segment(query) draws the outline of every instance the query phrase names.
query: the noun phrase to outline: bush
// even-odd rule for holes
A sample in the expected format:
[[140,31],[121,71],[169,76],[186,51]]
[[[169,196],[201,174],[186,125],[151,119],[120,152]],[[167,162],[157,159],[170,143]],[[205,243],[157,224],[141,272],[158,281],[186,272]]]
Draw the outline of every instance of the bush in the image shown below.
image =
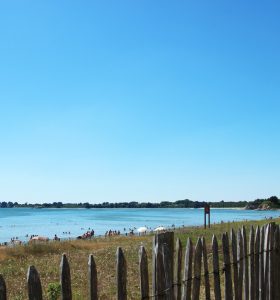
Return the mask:
[[61,291],[61,287],[59,283],[50,283],[48,286],[47,292],[48,296],[48,299],[51,300],[58,300],[59,296],[60,298]]

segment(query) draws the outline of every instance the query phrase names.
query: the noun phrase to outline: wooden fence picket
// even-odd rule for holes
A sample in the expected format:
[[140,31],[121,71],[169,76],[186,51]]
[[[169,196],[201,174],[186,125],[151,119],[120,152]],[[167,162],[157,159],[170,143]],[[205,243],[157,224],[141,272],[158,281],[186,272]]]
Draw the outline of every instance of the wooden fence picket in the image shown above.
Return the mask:
[[148,261],[146,251],[144,247],[145,246],[141,246],[139,252],[139,259],[140,283],[140,287],[141,299],[149,299],[149,280],[148,265]]
[[202,252],[204,275],[205,294],[205,300],[210,300],[210,286],[209,275],[208,266],[207,253],[207,249],[206,242],[204,237],[201,238],[202,244]]
[[218,244],[217,239],[215,235],[213,235],[212,242],[212,248],[213,262],[213,266],[214,284],[214,290],[215,300],[221,300],[221,291],[220,282],[219,263]]
[[265,289],[264,272],[264,268],[265,270],[264,264],[264,260],[265,254],[264,250],[265,234],[265,226],[262,226],[260,232],[260,236],[259,259],[259,299],[261,300],[265,300]]
[[235,231],[232,228],[231,233],[231,237],[232,255],[233,275],[233,279],[234,295],[235,300],[239,299],[238,298],[238,274],[237,257],[237,243]]
[[70,267],[65,253],[64,255],[63,253],[60,266],[60,276],[61,292],[61,296],[62,300],[72,300],[71,280],[70,269]]
[[254,259],[255,259],[254,247],[255,237],[254,232],[254,228],[252,227],[250,228],[249,239],[249,299],[251,300],[255,300],[255,263]]
[[0,273],[0,300],[7,300],[7,296],[6,285],[5,281],[2,275]]
[[242,231],[241,229],[243,241],[243,252],[244,266],[243,271],[244,269],[243,292],[244,290],[243,296],[245,297],[242,299],[247,300],[249,300],[249,271],[248,256],[247,237],[246,230],[245,226],[242,226]]
[[42,290],[40,278],[38,273],[35,267],[34,266],[30,266],[28,269],[27,277],[28,291],[28,296],[29,300],[42,300],[43,298],[42,294]]
[[188,237],[187,243],[185,257],[184,276],[184,282],[183,295],[182,300],[189,300],[191,299],[192,279],[192,271],[193,251],[193,247],[192,240],[189,238]]
[[181,282],[182,280],[182,275],[181,277],[182,269],[182,244],[180,239],[177,239],[176,243],[175,252],[175,259],[174,270],[175,268],[174,277],[174,300],[181,300],[182,288]]
[[269,277],[269,251],[270,245],[269,247],[270,241],[270,231],[271,227],[268,225],[267,224],[265,232],[264,245],[264,286],[263,284],[264,290],[263,294],[264,298],[262,299],[268,300],[269,296],[269,281],[268,283]]
[[166,281],[164,269],[164,265],[162,251],[160,251],[159,246],[157,243],[155,250],[155,261],[156,265],[155,280],[156,284],[155,285],[154,295],[154,299],[159,300],[165,300],[166,298]]
[[202,252],[202,243],[200,238],[198,238],[197,243],[195,248],[194,257],[194,274],[193,279],[192,296],[192,300],[199,300],[200,293],[201,275],[201,270]]
[[117,299],[120,300],[126,300],[127,298],[127,269],[126,260],[123,251],[121,247],[119,247],[117,248],[116,257],[116,269],[117,275],[116,273],[117,285]]
[[243,241],[242,234],[240,229],[238,229],[237,238],[237,251],[238,269],[238,295],[237,299],[242,300],[243,288],[243,270],[244,266],[243,261],[243,256],[244,258],[243,251],[244,247],[243,246]]
[[89,299],[92,300],[96,300],[98,299],[97,286],[97,273],[96,266],[94,258],[92,254],[89,255],[88,266],[88,272],[89,290]]
[[277,281],[280,274],[279,273],[279,243],[278,245],[279,237],[279,226],[275,226],[274,237],[273,245],[274,255],[274,266],[273,264],[274,270],[274,279],[273,277],[274,285],[274,295],[275,299],[279,299],[280,298],[279,287]]
[[268,293],[268,298],[269,300],[273,300],[275,299],[274,294],[275,294],[274,291],[275,287],[274,286],[274,250],[273,252],[274,240],[275,224],[273,221],[271,224],[270,222],[270,227],[269,246],[269,265],[268,286],[269,284]]
[[225,232],[222,236],[222,243],[223,255],[224,263],[225,283],[225,300],[232,300],[233,298],[232,284],[231,269],[230,257],[229,244],[228,234],[226,233]]
[[259,300],[259,290],[260,284],[259,265],[259,261],[260,243],[260,229],[258,225],[256,228],[254,246],[254,253],[255,275],[254,273],[255,279],[255,300]]

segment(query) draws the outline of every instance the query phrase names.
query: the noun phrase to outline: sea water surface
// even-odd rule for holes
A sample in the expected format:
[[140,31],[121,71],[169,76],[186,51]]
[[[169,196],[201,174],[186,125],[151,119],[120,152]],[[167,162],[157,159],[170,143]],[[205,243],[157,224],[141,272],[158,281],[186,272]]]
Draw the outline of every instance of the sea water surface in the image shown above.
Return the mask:
[[[94,230],[96,235],[102,235],[108,230],[119,230],[123,234],[129,231],[129,228],[134,229],[144,226],[153,229],[159,226],[171,227],[172,226],[192,226],[203,225],[204,218],[202,209],[175,208],[131,209],[57,209],[6,208],[0,210],[0,242],[9,242],[12,237],[17,238],[23,241],[27,241],[32,234],[53,238],[56,233],[59,238],[74,238],[86,232],[89,228]],[[211,209],[211,223],[224,221],[255,220],[280,216],[280,211],[258,211],[239,209]]]

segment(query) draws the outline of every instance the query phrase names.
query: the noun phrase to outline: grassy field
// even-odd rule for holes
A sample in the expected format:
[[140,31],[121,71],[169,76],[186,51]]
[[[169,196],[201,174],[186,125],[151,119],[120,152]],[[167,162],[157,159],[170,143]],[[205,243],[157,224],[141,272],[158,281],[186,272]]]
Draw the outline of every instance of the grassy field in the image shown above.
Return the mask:
[[[18,246],[11,248],[4,247],[0,248],[0,272],[6,280],[8,295],[8,299],[14,300],[27,299],[26,276],[27,270],[29,265],[34,265],[37,269],[40,275],[44,293],[44,299],[48,299],[47,290],[50,283],[59,283],[59,266],[62,253],[66,253],[70,263],[71,270],[73,299],[87,299],[87,267],[88,255],[92,253],[95,257],[98,274],[99,299],[115,299],[116,290],[115,277],[115,257],[117,247],[121,246],[124,251],[127,260],[128,274],[128,299],[139,299],[139,282],[138,259],[138,252],[140,245],[144,245],[148,254],[149,261],[151,264],[152,250],[152,235],[138,237],[138,236],[129,237],[119,236],[108,238],[99,238],[91,240],[76,240],[64,242],[52,242],[41,244]],[[180,238],[184,247],[188,237],[192,238],[194,244],[199,236],[204,236],[210,251],[211,240],[214,233],[217,236],[220,243],[220,237],[223,232],[230,232],[231,228],[237,229],[244,225],[249,229],[250,225],[259,226],[269,222],[267,219],[262,221],[258,221],[226,223],[214,225],[209,229],[205,229],[201,227],[187,227],[175,230],[175,237]],[[280,223],[280,219],[273,219],[276,223]]]

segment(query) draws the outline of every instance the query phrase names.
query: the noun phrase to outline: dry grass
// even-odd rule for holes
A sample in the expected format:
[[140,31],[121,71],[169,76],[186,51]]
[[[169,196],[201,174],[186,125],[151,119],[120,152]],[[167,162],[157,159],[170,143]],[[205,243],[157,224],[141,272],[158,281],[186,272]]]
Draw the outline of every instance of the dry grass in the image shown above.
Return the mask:
[[[71,269],[73,299],[87,299],[87,266],[88,256],[91,252],[95,256],[98,274],[99,295],[100,299],[115,299],[116,290],[115,283],[115,255],[118,245],[123,248],[127,260],[128,272],[128,299],[139,299],[138,249],[141,244],[144,245],[147,250],[149,261],[151,262],[152,235],[140,237],[126,237],[120,236],[109,238],[101,238],[90,241],[78,240],[63,242],[52,242],[41,244],[37,244],[17,246],[13,248],[4,247],[0,248],[0,271],[3,275],[6,281],[8,292],[8,298],[14,300],[27,299],[26,280],[26,275],[28,266],[32,265],[36,266],[41,278],[44,292],[44,299],[47,299],[46,292],[49,283],[55,282],[59,282],[59,266],[62,253],[66,253],[70,263]],[[204,236],[208,245],[210,246],[213,233],[216,234],[219,240],[222,233],[233,228],[237,229],[242,225],[248,227],[252,225],[261,225],[269,221],[251,221],[253,222],[231,223],[225,223],[212,226],[211,229],[205,229],[201,227],[185,228],[176,230],[175,235],[181,239],[184,247],[188,237],[192,238],[194,243],[198,236]],[[280,222],[279,218],[273,221]],[[212,259],[209,255],[209,263]]]

